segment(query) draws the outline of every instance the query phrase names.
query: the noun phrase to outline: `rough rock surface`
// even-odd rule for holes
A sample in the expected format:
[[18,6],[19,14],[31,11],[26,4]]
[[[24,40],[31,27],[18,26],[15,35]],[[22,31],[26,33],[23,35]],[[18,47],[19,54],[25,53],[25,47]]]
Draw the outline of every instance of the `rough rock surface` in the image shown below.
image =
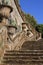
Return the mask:
[[[10,50],[12,54],[13,49],[15,51],[16,50],[16,53],[18,49],[18,53],[14,55],[18,55],[19,52],[22,52],[26,48],[26,49],[28,48],[29,51],[30,49],[34,48],[33,50],[35,49],[36,50],[35,48],[39,48],[40,47],[40,49],[42,50],[43,48],[40,47],[40,45],[43,46],[43,44],[42,45],[41,44],[39,44],[40,42],[39,43],[37,42],[38,44],[36,45],[36,43],[34,42],[34,39],[36,41],[36,36],[39,36],[39,35],[37,35],[38,33],[36,34],[35,29],[33,29],[34,31],[31,31],[28,29],[29,31],[28,32],[29,32],[29,34],[27,34],[27,28],[26,27],[27,27],[27,24],[26,27],[23,27],[26,28],[23,32],[22,23],[26,22],[23,20],[23,17],[21,13],[20,7],[19,8],[16,0],[5,0],[5,1],[8,1],[8,5],[10,5],[11,7],[13,7],[13,11],[8,19],[8,20],[4,20],[4,21],[9,23],[10,20],[12,19],[12,20],[15,20],[13,22],[16,22],[17,30],[16,27],[11,25],[11,27],[14,27],[10,29],[8,29],[8,25],[2,25],[2,26],[0,26],[0,45],[1,47],[0,47],[0,59],[2,60],[3,58],[4,53],[7,54],[5,53],[6,52],[6,50]],[[24,57],[20,57],[20,59],[23,58],[24,60],[22,61],[22,60],[16,61],[17,59],[14,61],[19,62],[20,61],[20,63],[23,62],[25,63],[25,60]],[[28,60],[26,60],[26,64],[28,62]],[[31,42],[33,41],[35,44],[32,43]],[[26,54],[27,50],[25,51]],[[5,13],[5,10],[4,10],[4,13]],[[35,34],[32,33],[35,32]],[[27,42],[27,41],[30,41],[30,42]],[[22,50],[22,51],[19,51],[19,50]],[[23,52],[21,56],[23,55]],[[28,59],[27,56],[25,58],[27,58]],[[2,24],[0,23],[0,25]],[[30,25],[28,25],[30,27]],[[40,59],[39,60],[41,62]],[[3,20],[2,21],[3,22]],[[11,32],[11,31],[13,31]],[[25,46],[27,46],[25,47]],[[5,60],[7,60],[5,59]],[[11,60],[10,61],[11,62]],[[0,62],[2,62],[0,61]],[[3,11],[3,10],[2,11]],[[8,10],[7,10],[8,11]],[[2,14],[2,13],[1,13]],[[8,13],[9,14],[9,13]],[[9,15],[8,15],[9,16]],[[10,25],[9,25],[10,26]],[[16,30],[15,30],[16,29]],[[10,31],[10,32],[9,32]],[[30,43],[31,43],[31,44]],[[35,45],[36,45],[36,46]],[[35,46],[35,47],[34,47]],[[38,49],[39,50],[39,49]],[[9,52],[9,51],[8,51]],[[42,53],[43,53],[43,52]],[[21,54],[21,53],[20,53]],[[27,55],[27,54],[26,55]],[[37,54],[36,54],[37,55]],[[19,57],[18,57],[19,58]],[[32,57],[33,58],[33,57]],[[14,58],[15,59],[15,58]],[[12,61],[13,62],[13,61]],[[36,65],[36,64],[35,65]]]

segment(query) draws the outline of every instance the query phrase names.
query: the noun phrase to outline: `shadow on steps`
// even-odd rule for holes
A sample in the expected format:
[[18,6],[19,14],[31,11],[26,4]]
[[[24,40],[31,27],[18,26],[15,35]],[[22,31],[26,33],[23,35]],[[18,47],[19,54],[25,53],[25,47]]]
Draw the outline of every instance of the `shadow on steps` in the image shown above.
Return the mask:
[[22,46],[21,50],[43,50],[43,39],[41,39],[37,41],[28,41],[24,42],[24,44]]

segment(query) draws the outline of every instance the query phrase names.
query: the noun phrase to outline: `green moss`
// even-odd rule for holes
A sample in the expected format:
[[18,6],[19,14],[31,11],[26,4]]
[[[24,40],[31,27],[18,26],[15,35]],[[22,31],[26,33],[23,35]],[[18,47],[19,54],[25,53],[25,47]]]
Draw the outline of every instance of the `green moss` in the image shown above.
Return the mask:
[[10,24],[14,26],[16,26],[17,25],[16,21],[12,20],[10,20]]
[[8,4],[10,0],[2,0],[2,4]]

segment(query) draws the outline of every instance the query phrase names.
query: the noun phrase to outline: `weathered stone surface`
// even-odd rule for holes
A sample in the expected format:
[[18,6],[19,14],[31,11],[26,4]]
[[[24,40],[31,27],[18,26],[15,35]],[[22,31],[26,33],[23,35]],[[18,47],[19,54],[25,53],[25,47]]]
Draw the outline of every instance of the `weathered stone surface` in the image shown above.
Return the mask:
[[21,48],[23,50],[43,50],[43,39],[36,41],[28,41],[24,42],[24,43]]
[[1,14],[6,17],[9,17],[10,13],[10,11],[11,13],[13,9],[9,6],[5,5],[0,5],[0,14]]
[[17,8],[14,0],[11,0],[10,3],[13,8],[13,11],[11,15],[13,19],[16,18],[18,25],[22,25],[20,24],[25,21],[22,20],[20,13],[19,15],[19,12]]
[[[30,55],[27,54],[26,52],[28,51],[26,49],[28,48],[28,50],[32,50],[33,49],[33,50],[43,50],[43,47],[42,46],[43,46],[43,44],[41,45],[41,44],[39,45],[40,42],[39,41],[37,42],[38,43],[37,46],[36,43],[34,42],[35,44],[33,44],[32,43],[30,44],[30,42],[32,42],[32,41],[36,41],[37,39],[36,39],[37,36],[39,38],[40,35],[38,35],[38,33],[35,31],[35,29],[32,28],[30,25],[27,26],[27,25],[22,25],[22,23],[26,22],[23,20],[23,16],[21,16],[21,12],[20,12],[21,10],[19,10],[20,8],[18,7],[19,5],[17,4],[16,0],[9,0],[9,3],[8,4],[13,7],[13,12],[11,13],[11,16],[10,13],[12,10],[10,10],[11,7],[9,8],[9,6],[6,5],[5,7],[3,7],[0,9],[0,14],[2,14],[2,19],[0,23],[0,45],[1,47],[0,47],[1,49],[0,49],[0,58],[2,60],[3,56],[4,53],[7,50],[13,51],[14,49],[15,55],[18,55],[18,53],[20,53],[19,55],[21,55],[20,57],[18,56],[19,59],[19,62],[18,59],[12,61],[13,58],[10,58],[11,60],[9,60],[9,58],[7,59],[8,63],[10,61],[11,64],[11,61],[14,63],[14,61],[15,61],[15,64],[17,62],[17,63],[21,63],[21,62],[25,64],[26,63],[26,65],[28,64],[29,65],[29,62],[32,62],[33,63],[34,61],[33,61],[32,60],[30,61],[31,58],[34,59],[34,58],[37,59],[36,57],[37,56],[37,54],[39,51],[37,52],[35,57],[31,57],[32,55],[34,56],[35,53],[35,51],[34,51],[34,54],[33,54],[33,51],[31,52],[31,55],[30,52],[29,53]],[[10,14],[11,19],[13,19],[18,24],[16,26],[17,26],[17,29],[15,28],[15,26],[8,26],[10,24],[8,22],[9,19],[6,19],[6,17],[9,17]],[[40,58],[38,56],[39,59],[38,62],[42,63],[43,62],[43,60],[40,61]],[[26,50],[26,51],[24,51],[25,53],[24,54],[23,53],[21,54],[22,51],[23,51],[24,49]],[[13,53],[11,52],[11,54],[8,53],[7,55],[9,55],[10,56]],[[30,41],[29,44],[27,44],[27,41]],[[24,57],[24,55],[26,54],[26,57]],[[27,57],[27,55],[30,56],[30,57]],[[16,54],[17,51],[18,50],[18,53]],[[19,50],[22,50],[22,51],[19,51]],[[43,52],[40,52],[40,53],[43,53]],[[28,32],[29,34],[27,34]],[[22,58],[21,56],[23,56]],[[25,59],[27,59],[26,61]],[[10,20],[10,21],[12,21]],[[33,33],[33,32],[35,32]],[[39,49],[39,48],[41,48]],[[15,51],[16,50],[16,52]],[[5,60],[6,61],[6,59]],[[33,30],[32,30],[33,29]],[[28,31],[27,31],[28,30]],[[37,34],[36,34],[37,33]],[[25,42],[26,42],[26,43]],[[38,43],[39,42],[39,43]],[[36,45],[36,46],[35,45]],[[26,47],[25,46],[26,46]],[[25,48],[24,47],[25,47]],[[26,49],[25,49],[26,48]],[[23,49],[23,50],[22,49]],[[9,51],[8,51],[9,52]],[[5,53],[6,54],[6,53]],[[40,55],[40,54],[39,54]],[[43,55],[43,54],[42,55]],[[43,57],[42,57],[43,58]],[[25,58],[25,59],[24,58]],[[23,59],[24,59],[24,60]],[[36,60],[37,61],[37,60]],[[33,64],[34,65],[34,64]],[[35,65],[36,65],[36,64]],[[38,65],[38,64],[37,65]]]
[[14,50],[16,51],[12,50],[6,50],[6,52],[4,54],[3,61],[2,59],[3,64],[7,64],[12,65],[10,64],[17,65],[39,65],[37,64],[42,65],[43,65],[43,50],[35,50],[37,51],[33,50],[25,50],[23,51],[24,50],[20,51],[22,50],[18,51]]

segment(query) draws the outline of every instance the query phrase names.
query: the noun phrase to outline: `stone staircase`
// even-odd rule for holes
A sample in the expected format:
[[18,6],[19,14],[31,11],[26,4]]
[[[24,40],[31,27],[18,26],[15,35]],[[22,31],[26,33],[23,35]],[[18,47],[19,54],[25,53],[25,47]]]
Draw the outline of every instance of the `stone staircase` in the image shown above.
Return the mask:
[[[33,36],[30,37],[26,35],[24,31],[20,32],[19,32],[13,35],[12,35],[9,34],[8,42],[10,47],[11,45],[10,50],[12,46],[12,49],[18,50],[21,49],[22,46],[25,41],[29,41],[30,40],[31,41],[35,39],[35,37]],[[12,38],[9,37],[12,36]]]
[[29,50],[27,49],[32,50],[43,50],[43,39],[41,39],[37,41],[28,41],[24,42],[21,48],[21,50]]
[[28,41],[24,43],[20,50],[8,50],[10,49],[6,50],[5,49],[4,55],[2,59],[2,64],[5,65],[43,65],[43,39],[42,39],[38,41]]
[[18,50],[20,51],[14,50],[6,50],[4,54],[3,60],[2,61],[3,65],[43,65],[43,50]]

